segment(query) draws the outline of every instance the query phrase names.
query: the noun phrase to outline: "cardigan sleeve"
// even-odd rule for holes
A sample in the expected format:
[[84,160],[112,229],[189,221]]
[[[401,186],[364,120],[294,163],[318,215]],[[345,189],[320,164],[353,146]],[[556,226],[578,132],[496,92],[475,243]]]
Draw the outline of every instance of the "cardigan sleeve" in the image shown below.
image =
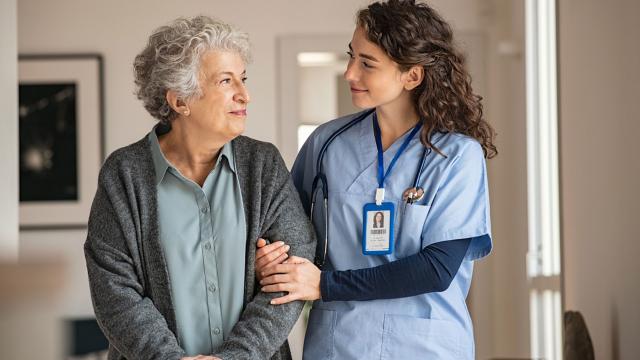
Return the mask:
[[114,196],[109,196],[107,188],[114,189],[114,184],[107,185],[101,180],[92,205],[88,226],[88,233],[84,248],[92,301],[98,323],[113,348],[129,359],[179,359],[185,355],[174,334],[169,328],[167,322],[149,297],[145,296],[143,281],[143,273],[139,265],[133,258],[126,236],[134,236],[125,224],[132,221],[128,203]]
[[[314,256],[316,240],[312,226],[304,212],[298,194],[293,185],[289,173],[283,160],[275,146],[270,144],[260,149],[265,157],[262,169],[256,169],[250,180],[254,183],[260,180],[260,216],[261,220],[259,236],[273,240],[282,240],[291,246],[289,254],[310,259]],[[282,346],[302,311],[304,301],[296,301],[281,305],[271,305],[270,301],[274,298],[282,295],[282,293],[261,293],[258,286],[254,291],[254,296],[247,304],[238,322],[227,339],[214,355],[224,359],[269,359]],[[255,240],[248,247],[246,264],[248,275],[255,281]]]

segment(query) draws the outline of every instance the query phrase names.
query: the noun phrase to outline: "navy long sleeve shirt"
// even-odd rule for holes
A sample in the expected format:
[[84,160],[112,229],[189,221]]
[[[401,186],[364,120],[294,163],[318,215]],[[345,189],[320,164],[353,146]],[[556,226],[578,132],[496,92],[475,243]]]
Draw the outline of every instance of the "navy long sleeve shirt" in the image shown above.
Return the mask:
[[323,271],[321,275],[321,296],[324,301],[343,301],[385,299],[408,297],[430,292],[442,292],[448,288],[456,274],[465,256],[472,238],[439,242],[429,245],[416,254],[376,267],[353,270],[339,271]]

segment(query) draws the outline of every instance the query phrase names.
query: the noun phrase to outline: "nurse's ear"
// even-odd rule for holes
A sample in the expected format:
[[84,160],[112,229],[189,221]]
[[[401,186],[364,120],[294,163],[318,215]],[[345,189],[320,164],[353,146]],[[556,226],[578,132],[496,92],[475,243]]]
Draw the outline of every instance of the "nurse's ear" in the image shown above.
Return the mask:
[[424,80],[425,75],[424,72],[424,67],[417,65],[410,68],[410,69],[403,73],[404,86],[405,90],[410,91],[419,86]]

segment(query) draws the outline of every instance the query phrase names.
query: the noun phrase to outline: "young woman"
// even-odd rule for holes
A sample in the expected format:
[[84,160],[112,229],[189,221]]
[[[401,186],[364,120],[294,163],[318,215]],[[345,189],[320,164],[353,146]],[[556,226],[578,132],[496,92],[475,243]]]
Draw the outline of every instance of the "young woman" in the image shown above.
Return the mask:
[[[305,359],[474,359],[474,341],[471,321],[465,302],[472,275],[473,261],[487,255],[491,249],[489,206],[485,160],[498,154],[493,142],[494,132],[482,116],[481,98],[473,93],[463,57],[455,47],[450,26],[428,5],[411,1],[391,0],[372,4],[358,13],[357,24],[348,52],[350,59],[345,75],[351,89],[353,103],[366,111],[329,122],[319,127],[301,149],[292,171],[293,179],[307,212],[312,218],[319,240],[318,267],[309,261],[292,257],[282,264],[286,247],[279,242],[260,248],[257,252],[256,266],[262,276],[263,291],[289,293],[271,302],[277,305],[298,299],[315,300],[310,314],[304,349]],[[385,213],[389,231],[368,230],[377,212]]]
[[383,228],[384,226],[384,214],[380,211],[379,211],[375,213],[374,218],[373,224],[373,228]]

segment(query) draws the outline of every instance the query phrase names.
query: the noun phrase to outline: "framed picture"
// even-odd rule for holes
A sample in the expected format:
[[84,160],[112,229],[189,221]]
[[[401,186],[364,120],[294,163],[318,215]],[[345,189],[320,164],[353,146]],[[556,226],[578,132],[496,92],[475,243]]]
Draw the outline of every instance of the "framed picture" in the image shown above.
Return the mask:
[[104,129],[103,66],[102,57],[97,54],[66,54],[62,55],[20,55],[18,67],[19,89],[19,189],[20,207],[20,229],[73,228],[86,227],[91,204],[96,189],[99,170],[104,159]]

